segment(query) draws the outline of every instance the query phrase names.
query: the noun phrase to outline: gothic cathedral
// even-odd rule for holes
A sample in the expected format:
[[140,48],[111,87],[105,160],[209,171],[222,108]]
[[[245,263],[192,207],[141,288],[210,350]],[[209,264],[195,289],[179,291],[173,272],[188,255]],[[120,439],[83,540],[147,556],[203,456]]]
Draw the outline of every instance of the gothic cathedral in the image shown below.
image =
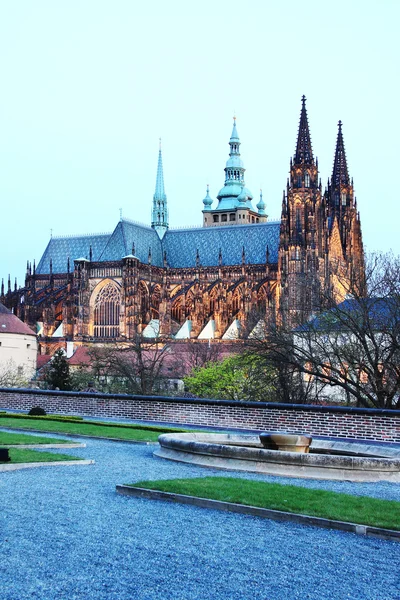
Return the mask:
[[[186,229],[170,229],[167,202],[164,186],[161,146],[159,151],[156,184],[153,200],[151,227],[121,219],[111,234],[58,237],[51,238],[38,265],[28,263],[25,287],[12,290],[9,279],[7,292],[2,284],[0,300],[38,333],[42,353],[52,353],[55,348],[71,342],[76,346],[87,344],[130,341],[138,332],[147,338],[235,340],[249,333],[250,316],[302,314],[305,318],[321,309],[321,293],[332,285],[339,302],[344,296],[343,277],[349,279],[363,268],[364,261],[360,219],[347,166],[341,121],[339,125],[332,176],[324,193],[318,175],[318,162],[313,153],[304,96],[303,96],[295,154],[290,162],[290,176],[283,196],[280,222],[269,221],[261,192],[257,205],[247,186],[235,119],[229,143],[230,150],[225,169],[225,181],[215,204],[208,191],[203,201],[203,227]],[[332,267],[341,264],[341,277],[334,276]]]

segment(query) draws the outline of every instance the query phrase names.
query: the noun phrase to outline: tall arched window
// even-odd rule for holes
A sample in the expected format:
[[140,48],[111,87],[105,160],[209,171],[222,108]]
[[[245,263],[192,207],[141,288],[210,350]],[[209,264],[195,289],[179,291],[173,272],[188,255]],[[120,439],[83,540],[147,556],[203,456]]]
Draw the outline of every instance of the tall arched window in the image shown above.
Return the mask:
[[310,187],[310,175],[307,171],[305,174],[305,187],[308,188]]
[[114,338],[118,337],[120,333],[119,324],[121,299],[119,290],[115,284],[110,282],[102,288],[96,298],[94,305],[94,336],[104,338]]

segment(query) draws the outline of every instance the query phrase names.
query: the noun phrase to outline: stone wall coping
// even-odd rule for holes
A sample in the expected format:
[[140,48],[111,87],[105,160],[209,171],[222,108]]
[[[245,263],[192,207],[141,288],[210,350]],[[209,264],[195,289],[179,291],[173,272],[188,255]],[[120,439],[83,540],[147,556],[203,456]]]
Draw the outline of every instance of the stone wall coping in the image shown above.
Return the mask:
[[320,413],[329,413],[348,414],[370,416],[393,417],[400,417],[400,410],[324,405],[297,404],[265,402],[227,400],[220,400],[204,398],[189,398],[165,396],[134,395],[118,394],[108,394],[100,392],[85,392],[53,390],[46,390],[27,388],[0,388],[0,393],[23,394],[35,396],[50,396],[77,397],[110,400],[114,399],[123,400],[138,400],[177,404],[211,405],[225,407],[234,407],[238,408],[242,407],[286,411],[300,411]]

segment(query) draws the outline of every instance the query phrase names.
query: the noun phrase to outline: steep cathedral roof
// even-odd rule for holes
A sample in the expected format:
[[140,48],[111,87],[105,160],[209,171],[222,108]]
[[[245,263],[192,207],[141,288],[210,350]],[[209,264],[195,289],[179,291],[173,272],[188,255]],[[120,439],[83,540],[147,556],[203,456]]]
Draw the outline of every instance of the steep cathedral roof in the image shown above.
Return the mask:
[[110,236],[103,250],[99,256],[98,261],[119,261],[123,257],[129,255],[134,247],[134,255],[143,263],[147,263],[150,249],[152,258],[152,263],[158,266],[162,266],[163,262],[162,244],[157,232],[153,228],[126,220],[121,220],[116,227],[114,231]]
[[165,252],[168,265],[172,268],[192,267],[196,265],[196,255],[198,251],[201,266],[217,266],[219,262],[219,248],[222,248],[222,264],[227,265],[241,264],[243,247],[245,251],[246,263],[261,264],[265,263],[266,249],[268,245],[270,263],[277,263],[280,225],[279,221],[256,224],[184,229],[169,229],[161,241],[153,228],[122,219],[111,234],[58,237],[52,237],[36,269],[37,274],[48,274],[51,259],[53,273],[65,273],[67,269],[68,257],[73,269],[73,260],[80,258],[89,258],[92,247],[92,260],[96,262],[109,261],[119,261],[125,256],[131,253],[134,245],[136,257],[144,264],[148,261],[149,250],[151,251],[152,265],[163,267],[163,257]]
[[92,249],[92,258],[94,261],[98,260],[110,237],[110,233],[75,236],[53,237],[50,240],[41,259],[36,268],[36,273],[41,274],[49,273],[50,269],[50,259],[52,262],[52,267],[53,273],[63,273],[67,272],[68,257],[70,261],[73,270],[73,260],[82,257],[89,259],[90,255],[90,249]]
[[245,249],[245,257],[246,263],[255,264],[265,264],[266,249],[268,245],[271,263],[277,263],[280,225],[279,221],[255,224],[227,226],[180,230],[169,230],[163,240],[163,246],[165,250],[169,266],[174,268],[191,267],[196,266],[196,255],[198,250],[199,259],[202,266],[217,266],[219,259],[219,248],[222,248],[222,264],[227,265],[241,264],[243,248]]

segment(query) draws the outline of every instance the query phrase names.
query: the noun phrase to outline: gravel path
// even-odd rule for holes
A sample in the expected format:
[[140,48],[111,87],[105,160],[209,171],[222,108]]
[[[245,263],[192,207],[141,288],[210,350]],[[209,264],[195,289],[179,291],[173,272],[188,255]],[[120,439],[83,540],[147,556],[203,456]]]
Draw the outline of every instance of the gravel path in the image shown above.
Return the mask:
[[[152,458],[153,447],[87,439],[87,448],[67,451],[74,455],[96,459],[94,466],[48,467],[0,474],[0,537],[2,552],[0,567],[0,600],[82,600],[271,600],[304,599],[399,600],[399,543],[367,539],[357,535],[221,512],[157,501],[127,498],[116,494],[114,485],[148,479],[210,475],[222,472]],[[379,497],[400,500],[400,486],[388,483],[360,484],[286,479],[249,475],[249,478],[279,481]]]

